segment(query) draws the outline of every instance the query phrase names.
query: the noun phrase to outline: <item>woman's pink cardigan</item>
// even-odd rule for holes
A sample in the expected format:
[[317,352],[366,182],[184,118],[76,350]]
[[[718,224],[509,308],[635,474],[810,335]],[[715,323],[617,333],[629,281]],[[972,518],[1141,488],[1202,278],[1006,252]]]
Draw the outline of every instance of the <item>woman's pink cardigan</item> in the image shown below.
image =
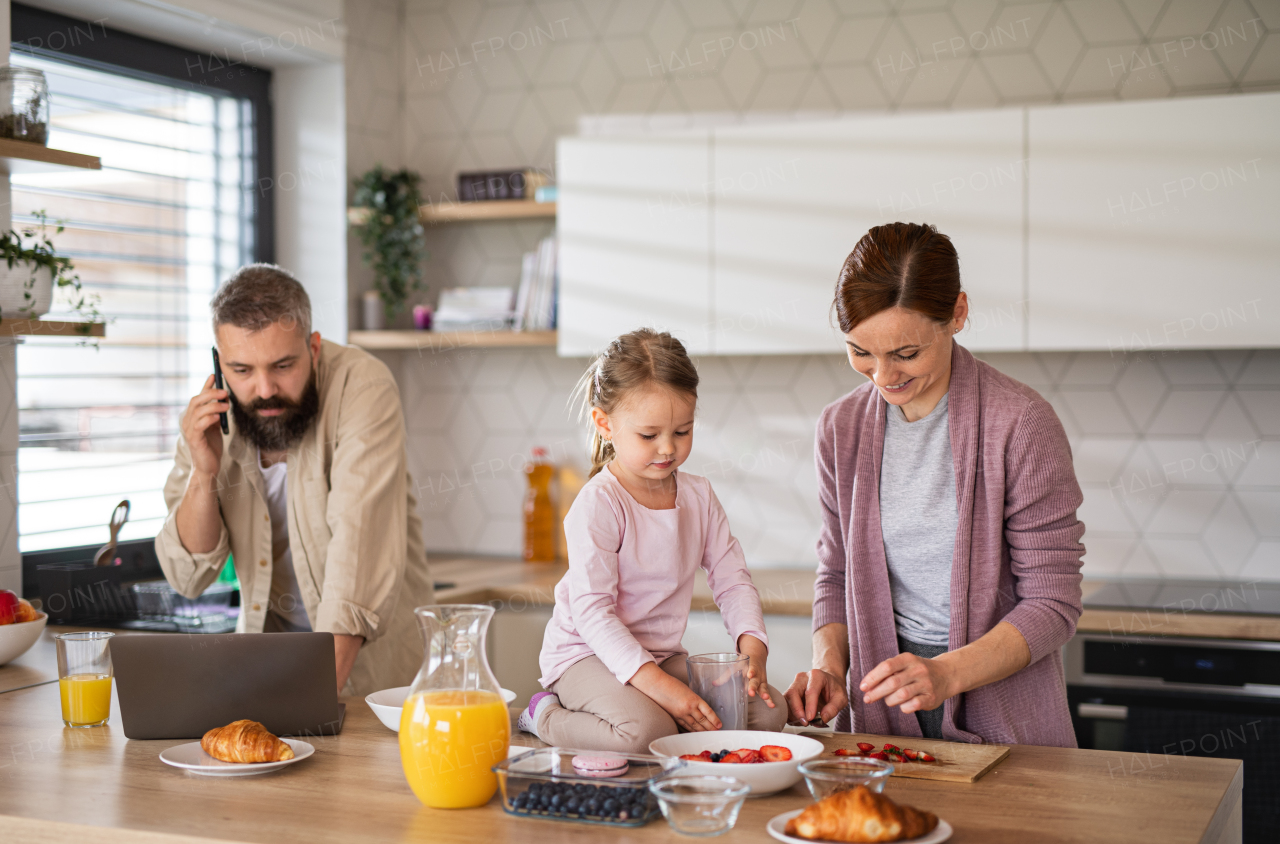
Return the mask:
[[[1075,747],[1059,649],[1073,634],[1081,609],[1081,567],[1083,524],[1075,517],[1082,500],[1066,435],[1052,407],[1035,391],[978,360],[955,343],[949,392],[949,423],[959,515],[951,572],[950,651],[974,642],[1003,620],[1019,630],[1030,648],[1031,664],[1008,678],[946,700],[943,737],[958,741]],[[823,522],[818,547],[819,566],[814,607],[814,629],[830,623],[848,623],[850,633],[849,708],[836,719],[837,730],[920,737],[916,716],[878,702],[865,706],[856,686],[869,670],[898,653],[879,509],[879,476],[888,405],[869,381],[825,409],[817,426],[816,457]]]

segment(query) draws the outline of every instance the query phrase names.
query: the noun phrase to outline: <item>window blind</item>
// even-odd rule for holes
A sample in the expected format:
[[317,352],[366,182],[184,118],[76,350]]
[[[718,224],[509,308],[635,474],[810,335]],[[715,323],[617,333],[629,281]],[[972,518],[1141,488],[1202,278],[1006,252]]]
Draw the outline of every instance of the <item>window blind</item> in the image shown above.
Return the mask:
[[[135,76],[14,51],[11,64],[43,70],[49,82],[51,110],[49,146],[100,156],[103,170],[13,175],[11,182],[14,228],[35,223],[38,210],[67,227],[53,243],[73,259],[86,291],[100,296],[100,309],[111,322],[96,351],[71,338],[28,338],[17,350],[19,425],[19,533],[22,552],[106,542],[109,515],[119,499],[130,498],[133,513],[120,538],[154,537],[166,514],[161,487],[171,468],[180,415],[211,372],[212,331],[206,306],[218,282],[253,257],[254,248],[254,110],[250,101],[226,94],[190,90]],[[51,318],[68,305],[56,298]]]

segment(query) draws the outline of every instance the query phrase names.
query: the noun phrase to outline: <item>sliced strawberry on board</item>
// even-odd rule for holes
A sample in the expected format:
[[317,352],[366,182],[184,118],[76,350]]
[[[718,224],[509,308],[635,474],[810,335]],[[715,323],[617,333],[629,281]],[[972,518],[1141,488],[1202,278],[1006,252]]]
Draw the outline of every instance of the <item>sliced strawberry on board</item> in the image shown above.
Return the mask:
[[892,752],[901,754],[901,749],[897,746],[890,743],[886,743],[883,747],[883,751],[887,753]]
[[742,763],[744,760],[735,752],[731,752],[720,758],[720,763]]
[[889,758],[887,754],[883,752],[873,752],[868,754],[868,757],[876,759],[883,761],[889,761]]
[[887,752],[888,761],[900,763],[905,761],[905,757],[901,754],[896,752]]
[[839,748],[834,751],[834,755],[846,757],[861,757],[865,756],[866,752],[861,750],[854,750],[842,748]]
[[926,752],[918,751],[916,755],[916,760],[923,762],[937,762],[936,758]]
[[912,749],[908,748],[903,748],[902,755],[908,760],[913,761],[917,761],[917,752]]
[[858,749],[862,751],[868,753],[877,750],[873,744],[865,742],[858,742],[857,745]]
[[765,762],[784,762],[792,759],[792,753],[787,747],[767,745],[760,748],[760,754]]

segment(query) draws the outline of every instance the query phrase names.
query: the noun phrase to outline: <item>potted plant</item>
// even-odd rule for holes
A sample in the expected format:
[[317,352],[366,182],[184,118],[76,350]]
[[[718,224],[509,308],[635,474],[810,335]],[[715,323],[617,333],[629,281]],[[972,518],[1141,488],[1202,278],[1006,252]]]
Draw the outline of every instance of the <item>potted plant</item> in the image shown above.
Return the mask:
[[422,200],[419,189],[420,175],[406,169],[392,172],[379,165],[366,173],[355,182],[354,205],[361,209],[359,216],[353,216],[353,227],[365,248],[364,259],[374,270],[374,286],[382,300],[386,320],[389,325],[405,307],[411,294],[421,288],[421,265],[427,256],[419,211]]
[[[84,292],[71,258],[58,254],[49,236],[47,216],[43,210],[32,213],[38,224],[0,234],[0,310],[0,319],[35,319],[49,311],[55,289],[68,293],[73,312],[87,317],[91,321],[101,321],[97,297]],[[55,235],[63,232],[65,227],[59,223],[55,228]]]

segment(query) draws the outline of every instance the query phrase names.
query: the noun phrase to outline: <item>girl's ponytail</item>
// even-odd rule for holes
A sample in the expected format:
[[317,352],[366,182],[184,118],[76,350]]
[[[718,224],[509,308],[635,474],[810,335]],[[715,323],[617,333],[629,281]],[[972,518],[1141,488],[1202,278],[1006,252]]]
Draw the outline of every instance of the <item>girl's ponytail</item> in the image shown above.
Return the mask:
[[590,366],[579,381],[575,392],[581,396],[580,413],[590,426],[589,455],[591,462],[590,478],[599,473],[615,456],[613,444],[602,437],[591,421],[591,409],[599,407],[606,413],[613,413],[631,391],[649,384],[656,384],[696,398],[699,376],[683,345],[668,333],[645,328],[617,337]]

